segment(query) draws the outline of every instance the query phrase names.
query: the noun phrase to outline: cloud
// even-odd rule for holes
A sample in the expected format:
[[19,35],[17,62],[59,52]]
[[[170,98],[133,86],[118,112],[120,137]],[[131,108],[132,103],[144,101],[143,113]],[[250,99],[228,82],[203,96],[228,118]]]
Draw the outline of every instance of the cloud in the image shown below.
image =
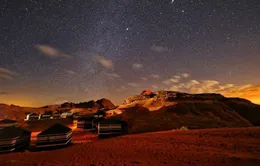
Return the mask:
[[126,86],[122,86],[116,89],[116,90],[120,92],[128,88],[124,87]]
[[15,72],[5,68],[1,68],[0,66],[0,73],[4,73],[10,75],[16,75],[19,74]]
[[[203,80],[201,81],[193,80],[193,83],[189,85],[187,85],[187,83],[185,88],[190,89],[190,92],[195,93],[206,93],[217,92],[217,89],[221,89],[217,85],[221,84],[218,81],[214,80]],[[223,89],[224,86],[222,86],[222,89]]]
[[91,90],[89,88],[85,88],[84,91],[84,93],[87,93]]
[[[218,91],[225,90],[232,87],[233,85],[234,84],[218,85],[220,84],[218,81],[214,80],[191,80],[184,82],[177,82],[178,79],[173,81],[172,80],[174,79],[169,79],[167,83],[167,85],[171,85],[170,89],[170,90],[179,91],[183,91],[191,93],[207,93],[214,92]],[[170,83],[171,81],[171,84]],[[177,83],[179,84],[176,84]]]
[[157,89],[158,89],[158,86],[154,85],[152,85],[152,88]]
[[2,78],[3,79],[7,79],[12,80],[15,78],[13,77],[19,74],[6,68],[1,68],[0,66],[0,80]]
[[184,85],[181,87],[188,88],[186,89],[192,88],[197,85],[200,85],[200,82],[196,80],[191,80],[186,83],[181,84]]
[[96,55],[93,56],[94,61],[98,62],[99,63],[104,67],[108,69],[112,69],[114,66],[112,60],[109,60],[102,56]]
[[14,78],[11,76],[4,74],[0,73],[0,78],[5,79],[13,80]]
[[[247,99],[255,103],[256,103],[260,104],[260,85],[253,85],[249,84],[241,85],[235,85],[230,83],[224,84],[216,80],[194,80],[196,79],[186,81],[184,82],[179,78],[182,78],[178,76],[174,76],[161,82],[169,87],[165,90],[177,91],[191,93],[218,93],[223,95],[227,97],[238,97]],[[183,74],[188,74],[186,73],[182,73],[181,75],[183,78]]]
[[234,87],[234,85],[232,84],[228,84],[224,85],[221,85],[217,87],[216,86],[216,91],[220,91],[228,89]]
[[128,83],[129,86],[135,87],[139,87],[141,85],[134,83]]
[[0,95],[8,95],[10,93],[4,92],[0,92]]
[[149,76],[156,79],[160,78],[160,75],[156,74],[152,74],[152,75]]
[[176,78],[175,78],[171,78],[170,81],[174,83],[177,83],[181,80]]
[[168,89],[171,91],[181,91],[181,87],[177,85],[173,85]]
[[145,81],[149,79],[145,77],[144,77],[141,77],[139,78]]
[[132,68],[135,69],[139,69],[143,68],[143,65],[141,64],[136,63],[132,65]]
[[111,77],[114,78],[120,78],[121,76],[119,74],[115,73],[104,73],[105,75],[111,78]]
[[164,84],[169,85],[171,85],[172,83],[176,83],[180,82],[180,78],[182,77],[179,76],[175,76],[171,77],[161,82]]
[[151,50],[161,53],[170,51],[169,48],[168,48],[164,46],[156,45],[154,45],[150,47]]
[[70,55],[66,54],[59,50],[51,46],[47,45],[44,45],[38,44],[34,46],[36,47],[35,48],[42,52],[44,55],[52,57],[70,57]]
[[219,81],[213,80],[205,80],[199,81],[195,80],[191,80],[185,83],[181,83],[176,85],[172,85],[169,90],[176,91],[184,91],[190,93],[219,93],[227,97],[239,97],[247,99],[253,102],[258,103],[260,104],[260,84],[259,86],[251,85],[252,84],[242,85],[226,84],[222,85]]
[[163,81],[162,82],[162,83],[167,85],[171,85],[172,83],[170,79],[168,79]]
[[188,78],[190,75],[187,73],[183,73],[180,75],[184,78]]
[[66,70],[67,73],[73,75],[74,75],[76,74],[77,73],[71,70]]

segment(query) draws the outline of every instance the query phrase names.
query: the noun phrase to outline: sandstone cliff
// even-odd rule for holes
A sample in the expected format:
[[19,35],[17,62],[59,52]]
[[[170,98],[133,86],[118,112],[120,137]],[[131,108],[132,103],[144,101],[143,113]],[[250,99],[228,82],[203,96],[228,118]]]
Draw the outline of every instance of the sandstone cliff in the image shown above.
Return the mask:
[[256,105],[245,99],[231,98],[227,98],[219,94],[210,93],[208,94],[192,94],[169,91],[159,91],[148,95],[143,95],[143,93],[139,95],[131,96],[125,99],[123,104],[116,109],[109,111],[114,113],[114,116],[120,117],[122,119],[127,121],[129,125],[129,132],[134,133],[152,131],[169,130],[179,128],[182,126],[186,126],[189,128],[207,128],[230,127],[246,127],[260,124],[260,106]]

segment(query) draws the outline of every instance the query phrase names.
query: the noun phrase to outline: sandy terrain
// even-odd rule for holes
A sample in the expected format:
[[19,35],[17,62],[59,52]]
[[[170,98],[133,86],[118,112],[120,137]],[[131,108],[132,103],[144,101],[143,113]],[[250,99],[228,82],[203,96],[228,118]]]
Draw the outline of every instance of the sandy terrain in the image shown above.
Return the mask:
[[32,152],[20,152],[0,155],[0,166],[54,166],[58,165],[67,166],[85,166],[89,165],[93,166],[104,165],[116,165],[120,166],[125,165],[129,166],[136,165],[172,165],[238,165],[260,165],[260,127],[253,127],[251,128],[221,129],[210,129],[187,131],[173,131],[152,133],[132,135],[128,135],[120,137],[106,139],[94,140],[92,136],[86,133],[82,134],[78,133],[73,136],[75,136],[74,140],[84,139],[87,140],[92,140],[91,142],[77,143],[68,148],[50,151]]

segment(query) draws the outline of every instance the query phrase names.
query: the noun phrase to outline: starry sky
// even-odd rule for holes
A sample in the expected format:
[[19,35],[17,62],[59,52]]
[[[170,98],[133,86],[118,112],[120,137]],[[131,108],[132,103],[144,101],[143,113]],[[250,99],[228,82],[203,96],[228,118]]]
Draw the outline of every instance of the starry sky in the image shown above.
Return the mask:
[[226,96],[247,98],[255,103],[260,103],[260,0],[254,0],[109,0],[1,0],[0,9],[0,103],[15,104],[23,106],[42,106],[48,104],[58,104],[66,101],[77,102],[95,100],[106,97],[116,104],[122,103],[125,97],[141,93],[145,89],[150,89],[154,91],[163,90],[169,90],[193,93],[220,93]]

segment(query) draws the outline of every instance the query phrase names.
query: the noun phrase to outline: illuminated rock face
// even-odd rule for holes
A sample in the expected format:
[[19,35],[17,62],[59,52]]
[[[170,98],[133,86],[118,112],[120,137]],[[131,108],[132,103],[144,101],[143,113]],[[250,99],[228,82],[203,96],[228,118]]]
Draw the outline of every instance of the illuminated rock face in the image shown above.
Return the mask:
[[150,90],[145,90],[139,95],[131,96],[125,99],[123,104],[128,104],[133,102],[137,102],[144,101],[151,98],[163,100],[167,102],[170,102],[178,100],[218,100],[222,100],[226,99],[225,97],[219,94],[212,93],[200,94],[191,94],[174,91],[161,91],[153,92]]
[[148,90],[144,90],[141,94],[142,95],[152,95],[153,93],[151,90],[147,89]]

